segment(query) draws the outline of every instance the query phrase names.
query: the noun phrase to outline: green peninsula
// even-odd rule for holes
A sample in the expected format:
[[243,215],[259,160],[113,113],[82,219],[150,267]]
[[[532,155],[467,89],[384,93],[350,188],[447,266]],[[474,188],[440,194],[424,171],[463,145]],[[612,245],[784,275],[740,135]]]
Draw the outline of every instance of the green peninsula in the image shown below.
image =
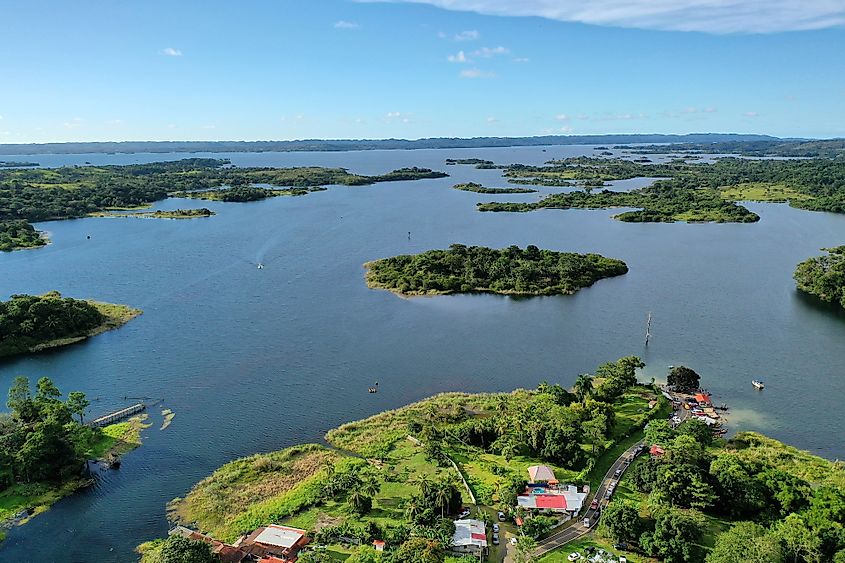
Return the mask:
[[489,188],[477,183],[470,182],[453,185],[452,188],[459,190],[487,194],[509,194],[532,193],[536,193],[537,190],[526,188],[513,187],[499,188]]
[[0,251],[9,251],[21,249],[38,247],[47,244],[45,237],[30,224],[23,220],[14,220],[10,221],[0,221]]
[[389,290],[402,295],[430,295],[475,292],[522,295],[540,295],[571,294],[602,279],[627,273],[628,267],[623,261],[604,257],[597,254],[581,254],[542,250],[530,244],[524,251],[515,245],[500,250],[483,247],[454,244],[447,250],[432,250],[416,255],[402,255],[366,263],[366,282],[369,287]]
[[845,245],[833,248],[822,249],[828,253],[822,256],[810,258],[798,264],[794,274],[798,289],[816,297],[825,302],[834,304],[845,308]]
[[208,217],[215,215],[214,212],[206,208],[199,208],[197,209],[185,209],[163,210],[140,212],[125,213],[105,212],[100,212],[92,213],[91,216],[100,217],[131,218],[177,219],[186,219]]
[[76,343],[103,332],[117,328],[141,314],[140,310],[123,305],[64,298],[57,292],[51,292],[41,296],[23,295],[13,295],[9,301],[0,301],[0,358],[21,354],[36,352]]
[[88,460],[112,459],[141,445],[140,431],[145,427],[142,416],[101,428],[97,428],[84,425],[84,415],[90,403],[83,392],[71,391],[63,401],[60,391],[48,377],[39,379],[34,390],[26,377],[16,377],[8,393],[8,413],[0,413],[0,541],[5,534],[5,528],[26,523],[30,518],[48,509],[54,502],[94,482],[82,472]]

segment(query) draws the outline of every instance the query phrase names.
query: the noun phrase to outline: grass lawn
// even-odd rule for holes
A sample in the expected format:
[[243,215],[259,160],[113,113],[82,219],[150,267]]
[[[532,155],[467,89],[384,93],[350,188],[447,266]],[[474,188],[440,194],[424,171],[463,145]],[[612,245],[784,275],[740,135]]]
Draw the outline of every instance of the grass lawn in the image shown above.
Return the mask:
[[93,443],[87,453],[88,459],[103,459],[109,454],[121,455],[130,451],[141,445],[141,430],[150,426],[144,422],[148,415],[142,414],[131,418],[126,421],[110,425],[103,428],[101,437]]
[[738,184],[734,186],[720,188],[721,194],[724,199],[734,201],[785,202],[791,200],[809,200],[814,198],[812,196],[799,192],[784,184],[778,184],[758,182],[751,182]]

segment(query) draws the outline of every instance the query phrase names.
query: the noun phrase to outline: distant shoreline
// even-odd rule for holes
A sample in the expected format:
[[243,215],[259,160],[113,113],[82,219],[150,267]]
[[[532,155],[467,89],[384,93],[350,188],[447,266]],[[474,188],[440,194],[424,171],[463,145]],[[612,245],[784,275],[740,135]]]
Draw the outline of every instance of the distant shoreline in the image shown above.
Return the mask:
[[218,153],[241,152],[338,152],[372,150],[401,150],[420,149],[501,148],[523,146],[586,145],[677,143],[708,143],[746,141],[779,141],[784,139],[766,135],[751,135],[728,133],[693,133],[684,135],[670,134],[553,135],[528,137],[481,137],[469,138],[447,137],[425,138],[411,140],[403,139],[321,139],[277,141],[145,141],[0,144],[0,154],[5,156],[22,155],[68,154],[186,153],[205,152]]

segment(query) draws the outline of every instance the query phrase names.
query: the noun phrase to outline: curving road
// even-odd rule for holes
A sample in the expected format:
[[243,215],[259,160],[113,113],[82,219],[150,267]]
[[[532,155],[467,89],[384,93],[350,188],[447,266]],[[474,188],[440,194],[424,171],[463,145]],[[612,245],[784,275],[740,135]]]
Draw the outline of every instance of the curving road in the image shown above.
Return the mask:
[[[572,541],[590,532],[597,524],[600,517],[602,507],[608,502],[605,498],[608,487],[619,480],[615,477],[615,472],[620,469],[623,474],[628,466],[627,459],[635,454],[644,443],[640,442],[631,447],[618,457],[609,469],[595,494],[592,498],[599,499],[599,508],[595,510],[588,508],[585,514],[575,518],[566,525],[539,542],[534,555],[539,557]],[[590,528],[583,527],[583,518],[590,518]],[[591,496],[586,499],[591,501]]]

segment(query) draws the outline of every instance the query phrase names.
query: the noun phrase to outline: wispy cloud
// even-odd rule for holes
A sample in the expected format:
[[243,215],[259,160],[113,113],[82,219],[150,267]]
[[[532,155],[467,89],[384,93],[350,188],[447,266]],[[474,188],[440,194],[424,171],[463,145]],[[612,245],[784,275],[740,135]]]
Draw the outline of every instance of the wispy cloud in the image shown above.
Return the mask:
[[770,33],[821,29],[845,25],[845,4],[840,0],[582,0],[521,0],[517,2],[510,0],[391,0],[397,2],[428,4],[450,10],[474,12],[488,15],[511,16],[534,16],[561,21],[620,27],[683,31],[695,31],[718,34],[731,33]]
[[181,57],[183,53],[182,52],[181,50],[171,47],[167,47],[161,51],[162,54],[167,56],[174,57]]
[[661,115],[665,117],[673,118],[677,118],[681,117],[717,113],[718,109],[711,106],[701,108],[697,107],[687,107],[680,110],[672,110],[663,112]]
[[76,117],[72,119],[72,120],[64,122],[63,124],[65,128],[72,129],[80,127],[83,123],[83,119],[79,117]]
[[388,122],[395,123],[411,123],[412,121],[411,115],[396,111],[386,112],[386,118]]
[[525,57],[518,57],[511,59],[514,61],[512,62],[521,63],[526,63],[530,61],[530,59]]
[[754,111],[748,111],[743,114],[744,116],[752,118],[759,117],[760,114],[758,112]]
[[483,71],[477,68],[472,68],[460,72],[460,77],[463,78],[473,79],[474,78],[491,78],[495,77],[495,74],[491,72]]
[[466,56],[464,51],[462,50],[456,54],[447,56],[447,60],[450,62],[457,63],[466,63],[470,61]]
[[483,47],[474,51],[472,55],[478,57],[489,58],[498,55],[509,54],[510,50],[502,46],[498,46],[491,48],[487,47]]
[[466,30],[458,33],[452,36],[453,39],[457,41],[472,41],[476,40],[480,38],[480,33],[476,30]]
[[336,29],[359,29],[360,25],[357,23],[344,20],[340,20],[335,22],[333,26]]
[[559,121],[568,121],[570,118],[571,117],[565,114],[559,114],[555,116],[555,119]]
[[495,117],[490,116],[492,117],[487,117],[487,120],[486,118],[487,123],[497,123],[499,120]]

